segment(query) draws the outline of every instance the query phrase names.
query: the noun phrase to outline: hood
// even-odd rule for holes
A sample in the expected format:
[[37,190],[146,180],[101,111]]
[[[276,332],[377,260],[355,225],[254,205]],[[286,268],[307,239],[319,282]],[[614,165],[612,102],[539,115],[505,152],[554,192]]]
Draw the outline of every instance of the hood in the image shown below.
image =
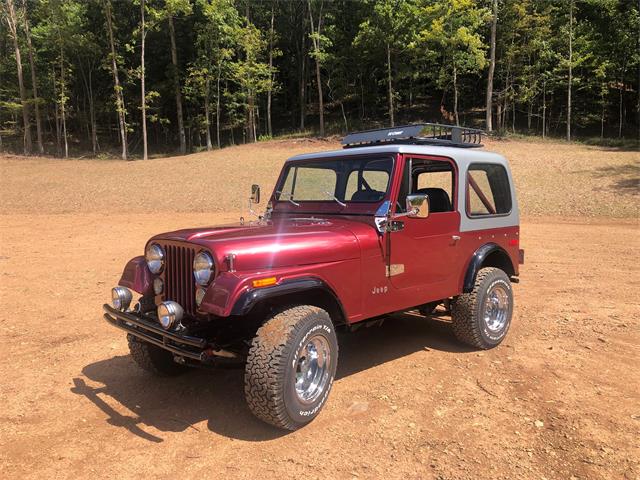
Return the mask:
[[342,219],[282,219],[264,223],[235,224],[205,228],[180,230],[155,236],[152,240],[186,242],[206,248],[214,255],[217,265],[223,270],[227,269],[227,255],[235,254],[234,268],[238,271],[260,270],[290,266],[333,262],[351,259],[360,258],[360,248],[356,232],[362,230],[375,234],[373,227],[361,222]]

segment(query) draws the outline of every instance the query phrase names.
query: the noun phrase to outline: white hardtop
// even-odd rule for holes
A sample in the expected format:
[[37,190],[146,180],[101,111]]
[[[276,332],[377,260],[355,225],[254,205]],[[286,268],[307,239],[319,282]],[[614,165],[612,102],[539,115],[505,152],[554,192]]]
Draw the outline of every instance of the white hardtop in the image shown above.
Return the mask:
[[[473,231],[515,226],[519,225],[519,212],[513,177],[507,159],[499,154],[475,148],[468,148],[407,144],[391,144],[348,148],[337,150],[304,154],[289,158],[286,162],[293,162],[309,160],[319,160],[335,158],[342,158],[359,155],[386,154],[398,154],[434,156],[446,157],[453,160],[458,166],[460,173],[457,186],[458,210],[461,216],[460,223],[460,231]],[[465,213],[466,198],[466,176],[469,166],[475,163],[489,163],[502,165],[506,171],[510,185],[512,208],[508,214],[487,216],[472,218]]]

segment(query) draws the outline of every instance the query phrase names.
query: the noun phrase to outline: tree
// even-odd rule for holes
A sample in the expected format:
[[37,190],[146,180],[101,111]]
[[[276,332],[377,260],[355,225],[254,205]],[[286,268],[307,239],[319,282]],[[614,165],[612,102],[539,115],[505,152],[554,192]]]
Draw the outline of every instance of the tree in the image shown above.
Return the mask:
[[257,95],[269,89],[271,72],[267,63],[261,61],[266,47],[266,42],[262,34],[253,24],[247,21],[242,28],[239,41],[241,59],[233,63],[233,78],[240,88],[245,105],[246,119],[245,123],[247,136],[250,142],[257,142],[256,105]]
[[24,83],[22,62],[19,41],[18,20],[13,0],[5,0],[4,11],[5,20],[8,26],[11,37],[13,41],[19,88],[20,97],[22,109],[23,127],[24,136],[23,137],[23,147],[25,156],[32,153],[32,139],[31,135],[29,107],[27,99],[26,89]]
[[573,32],[574,10],[574,0],[570,0],[569,5],[569,16],[568,39],[569,46],[568,69],[567,101],[567,112],[566,137],[567,141],[571,141],[571,120],[572,104],[573,60]]
[[233,46],[237,44],[241,33],[240,17],[231,0],[199,0],[198,5],[203,15],[203,21],[196,24],[196,38],[197,58],[189,64],[186,90],[190,99],[195,100],[202,100],[204,107],[204,127],[206,138],[207,149],[211,151],[212,145],[210,127],[210,103],[212,91],[211,84],[215,83],[216,145],[221,148],[221,118],[222,96],[222,82],[231,76],[231,68],[229,61],[234,55]]
[[36,126],[36,132],[38,151],[39,154],[44,154],[43,138],[41,117],[40,108],[40,99],[38,96],[37,75],[35,61],[35,56],[31,36],[29,21],[27,13],[27,9],[26,0],[23,0],[22,7],[23,24],[27,43],[29,60],[31,73],[33,100],[34,105]]
[[388,107],[388,116],[390,125],[395,127],[395,109],[394,105],[395,99],[393,64],[394,56],[400,55],[414,39],[415,13],[415,7],[412,1],[398,0],[382,0],[368,3],[373,6],[370,17],[361,24],[354,42],[357,46],[364,47],[367,53],[384,52]]
[[311,54],[315,61],[316,69],[316,80],[318,92],[319,112],[319,133],[321,137],[325,137],[324,118],[324,106],[321,73],[321,66],[326,56],[323,52],[323,43],[327,43],[328,39],[322,36],[323,16],[323,11],[324,1],[320,0],[319,9],[317,19],[317,27],[314,23],[312,3],[311,0],[308,0],[308,8],[311,32],[310,38],[312,39],[313,51]]
[[109,56],[114,83],[114,89],[116,108],[119,125],[120,139],[122,152],[120,157],[124,160],[128,160],[127,126],[126,121],[126,109],[124,100],[123,89],[120,82],[118,68],[118,57],[116,54],[116,49],[114,39],[112,11],[111,4],[111,0],[104,0],[104,5],[107,29],[109,40],[110,52]]
[[422,7],[420,16],[426,20],[426,24],[422,27],[418,35],[418,44],[441,52],[441,59],[437,82],[445,90],[448,85],[452,85],[454,95],[453,112],[456,125],[460,125],[459,116],[459,76],[467,74],[477,74],[483,70],[486,64],[485,45],[479,31],[490,15],[486,9],[477,6],[473,0],[439,0]]
[[493,108],[492,104],[493,96],[493,84],[495,68],[496,36],[498,16],[498,0],[492,0],[492,15],[490,41],[490,56],[488,76],[487,80],[486,99],[486,118],[485,123],[487,132],[491,132],[493,130],[492,125],[492,116]]
[[165,11],[164,13],[167,18],[169,28],[169,32],[171,47],[171,57],[173,69],[172,74],[174,86],[176,102],[176,112],[180,147],[179,150],[181,154],[186,153],[186,142],[183,115],[182,99],[180,81],[178,58],[177,53],[175,28],[174,21],[174,17],[181,14],[186,15],[190,15],[192,10],[189,0],[166,0]]

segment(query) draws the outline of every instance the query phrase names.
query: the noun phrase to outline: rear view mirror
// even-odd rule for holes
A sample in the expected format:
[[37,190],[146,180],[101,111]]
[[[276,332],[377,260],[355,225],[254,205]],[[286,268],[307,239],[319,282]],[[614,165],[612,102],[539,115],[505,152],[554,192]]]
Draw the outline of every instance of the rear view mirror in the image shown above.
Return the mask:
[[415,194],[411,195],[408,195],[406,201],[407,216],[418,218],[427,218],[430,213],[430,205],[428,195],[424,194]]
[[257,184],[253,184],[251,188],[251,195],[250,199],[251,203],[258,204],[260,203],[260,186]]

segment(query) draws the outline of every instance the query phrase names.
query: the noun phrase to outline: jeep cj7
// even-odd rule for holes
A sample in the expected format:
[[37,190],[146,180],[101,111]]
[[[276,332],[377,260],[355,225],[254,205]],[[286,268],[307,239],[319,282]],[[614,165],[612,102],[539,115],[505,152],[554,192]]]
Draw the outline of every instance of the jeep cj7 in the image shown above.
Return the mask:
[[[338,360],[337,328],[349,331],[367,322],[377,322],[392,312],[415,310],[426,316],[450,314],[453,331],[459,340],[481,350],[500,345],[509,328],[513,311],[512,282],[516,282],[525,253],[519,249],[519,211],[508,161],[500,155],[471,148],[482,146],[480,130],[434,124],[423,124],[354,133],[344,137],[342,150],[294,156],[286,161],[264,213],[254,221],[216,227],[181,230],[153,236],[146,244],[145,255],[130,259],[112,295],[112,304],[104,306],[106,321],[126,331],[131,356],[142,368],[159,375],[176,375],[190,366],[242,363],[245,367],[245,394],[250,409],[259,418],[283,429],[299,429],[318,415],[330,392]],[[260,203],[260,187],[252,186],[251,204]],[[140,299],[131,307],[134,291]]]

